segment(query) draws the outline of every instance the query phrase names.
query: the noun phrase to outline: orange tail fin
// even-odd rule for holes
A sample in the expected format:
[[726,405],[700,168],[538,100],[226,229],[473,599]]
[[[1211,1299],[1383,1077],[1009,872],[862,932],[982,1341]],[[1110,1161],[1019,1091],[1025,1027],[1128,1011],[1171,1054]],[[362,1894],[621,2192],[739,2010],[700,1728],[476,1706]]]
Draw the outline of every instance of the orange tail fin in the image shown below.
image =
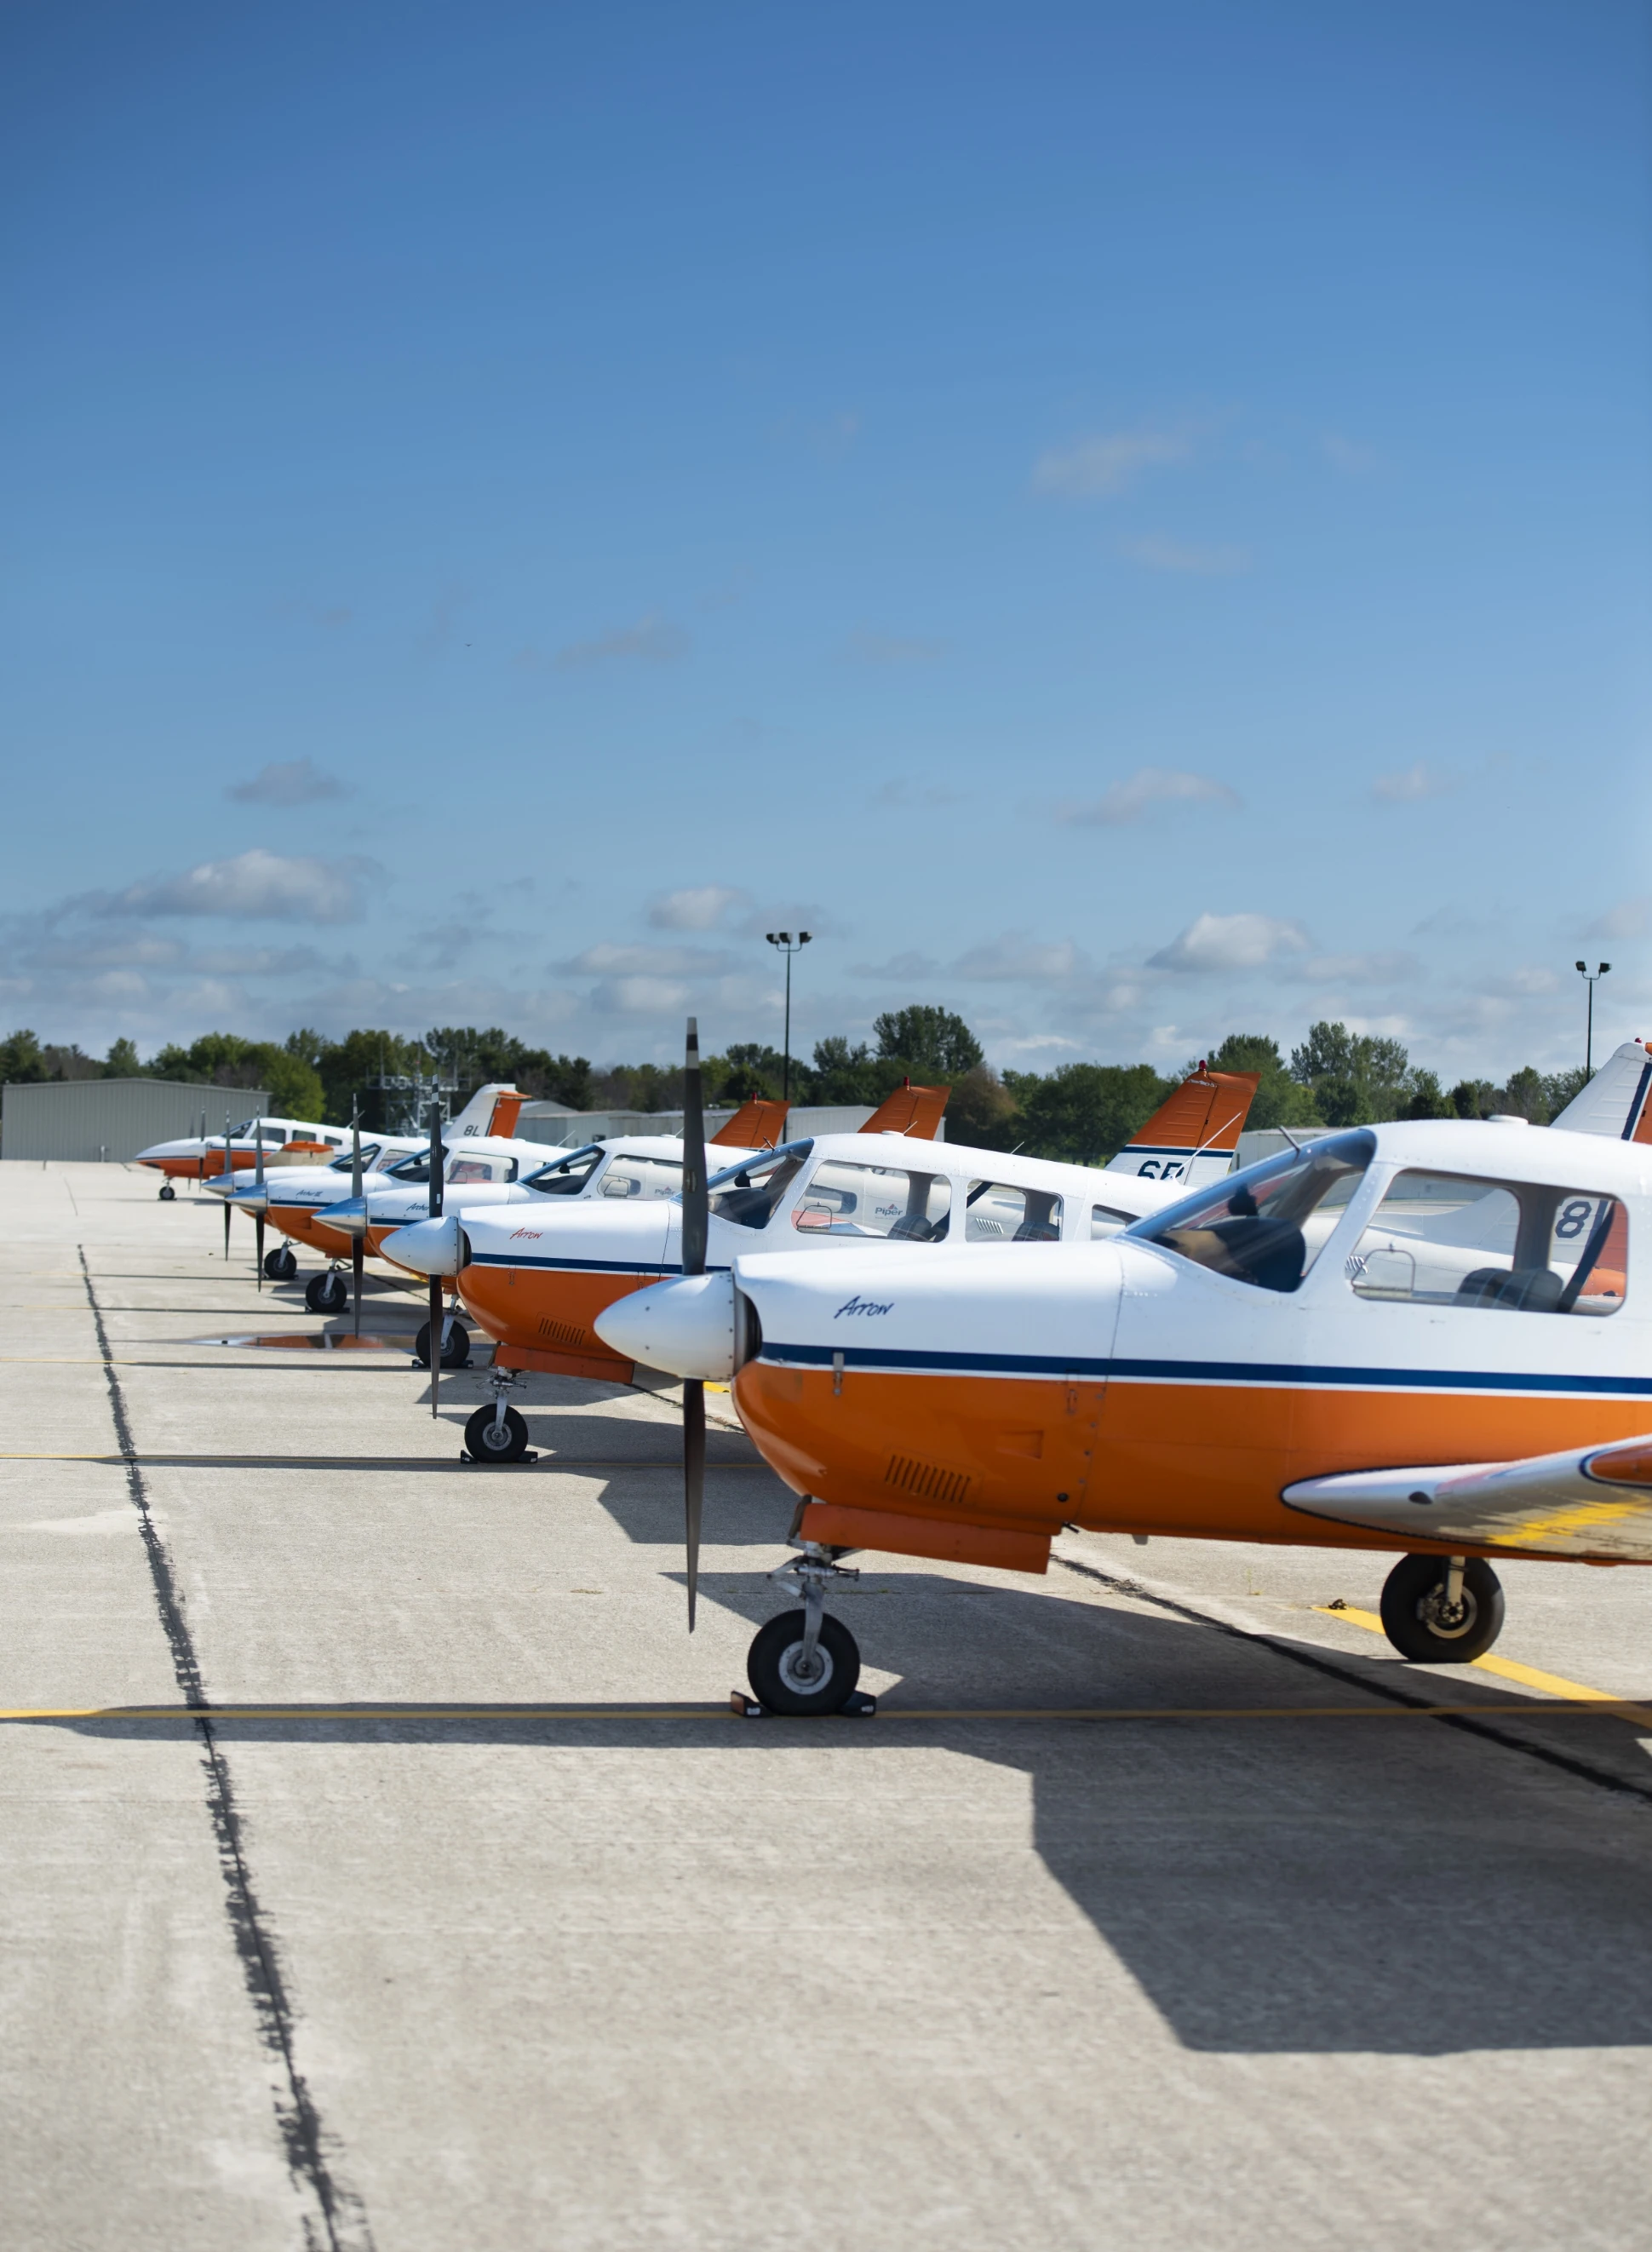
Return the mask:
[[713,1144],[751,1150],[777,1147],[784,1136],[789,1106],[781,1101],[754,1097],[747,1100],[711,1139]]
[[496,1097],[489,1122],[485,1130],[487,1135],[508,1138],[512,1136],[526,1096],[512,1089]]
[[1187,1079],[1136,1132],[1129,1144],[1231,1153],[1234,1150],[1260,1081],[1260,1074],[1212,1072],[1204,1067]]
[[914,1138],[934,1138],[950,1095],[950,1088],[919,1088],[909,1083],[892,1093],[858,1130],[863,1133],[896,1132]]

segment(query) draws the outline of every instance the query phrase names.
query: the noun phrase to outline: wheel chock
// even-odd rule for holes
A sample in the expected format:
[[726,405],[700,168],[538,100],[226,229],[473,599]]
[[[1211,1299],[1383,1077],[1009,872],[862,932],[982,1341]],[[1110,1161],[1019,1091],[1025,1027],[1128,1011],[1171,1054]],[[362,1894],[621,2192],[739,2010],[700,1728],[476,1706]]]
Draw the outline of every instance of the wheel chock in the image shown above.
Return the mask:
[[486,1467],[493,1469],[515,1467],[537,1462],[540,1458],[537,1450],[527,1450],[521,1456],[507,1462],[491,1462],[472,1456],[468,1450],[462,1449],[457,1456],[461,1465]]
[[[730,1692],[730,1710],[735,1716],[753,1720],[775,1717],[769,1710],[745,1692],[736,1689]],[[873,1717],[878,1710],[877,1698],[857,1690],[853,1692],[836,1714],[820,1717]]]

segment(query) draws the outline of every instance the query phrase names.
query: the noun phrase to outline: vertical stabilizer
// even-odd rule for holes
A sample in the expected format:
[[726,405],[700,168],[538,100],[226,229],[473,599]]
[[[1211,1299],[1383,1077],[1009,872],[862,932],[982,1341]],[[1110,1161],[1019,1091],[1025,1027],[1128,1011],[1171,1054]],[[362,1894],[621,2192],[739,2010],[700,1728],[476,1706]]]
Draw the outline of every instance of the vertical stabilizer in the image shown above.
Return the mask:
[[753,1097],[745,1102],[711,1139],[713,1144],[739,1149],[760,1150],[777,1147],[784,1136],[789,1105],[778,1100]]
[[[509,1135],[525,1099],[511,1083],[490,1083],[477,1089],[462,1112],[451,1123],[445,1131],[449,1146],[456,1139],[492,1135]],[[509,1123],[495,1123],[496,1119],[510,1103],[515,1106],[509,1113]]]
[[891,1094],[858,1130],[863,1133],[894,1132],[915,1138],[934,1139],[947,1102],[950,1088],[918,1087],[908,1083]]
[[1640,1040],[1630,1040],[1621,1046],[1572,1100],[1551,1123],[1551,1129],[1575,1131],[1646,1143],[1652,1142],[1652,1052]]
[[1194,1186],[1221,1178],[1229,1169],[1260,1081],[1260,1074],[1213,1072],[1201,1065],[1143,1124],[1129,1143],[1112,1158],[1107,1169]]

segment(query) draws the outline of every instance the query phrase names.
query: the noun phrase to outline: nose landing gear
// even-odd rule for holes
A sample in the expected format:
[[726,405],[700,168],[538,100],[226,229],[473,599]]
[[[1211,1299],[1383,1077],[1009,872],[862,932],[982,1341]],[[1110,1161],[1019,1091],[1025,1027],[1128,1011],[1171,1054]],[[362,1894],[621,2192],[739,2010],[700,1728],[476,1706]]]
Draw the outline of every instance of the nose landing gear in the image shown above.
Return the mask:
[[[441,1365],[443,1369],[469,1366],[469,1333],[449,1310],[442,1324],[441,1347]],[[419,1366],[428,1367],[430,1364],[430,1324],[427,1321],[417,1331],[414,1343],[414,1359]]]
[[158,1192],[159,1201],[171,1201],[176,1199],[176,1190],[170,1179],[163,1182]]
[[1505,1606],[1502,1587],[1489,1564],[1480,1559],[1416,1554],[1404,1557],[1387,1577],[1379,1602],[1383,1625],[1391,1642],[1402,1656],[1415,1662],[1470,1664],[1492,1646],[1503,1623]]
[[305,1303],[312,1312],[325,1315],[342,1312],[349,1302],[349,1287],[340,1268],[334,1267],[312,1277],[305,1289]]
[[267,1253],[263,1263],[263,1271],[267,1279],[276,1282],[291,1282],[298,1272],[296,1257],[289,1245],[283,1245]]
[[861,1656],[852,1634],[839,1620],[823,1615],[827,1588],[836,1582],[857,1581],[859,1571],[842,1567],[836,1560],[842,1552],[813,1541],[798,1543],[802,1553],[769,1575],[775,1582],[792,1577],[803,1595],[803,1607],[781,1614],[760,1628],[748,1651],[748,1679],[759,1704],[774,1713],[802,1717],[835,1713],[865,1704],[857,1695]]
[[524,1459],[527,1455],[528,1428],[522,1414],[506,1403],[518,1380],[510,1370],[493,1368],[486,1380],[494,1396],[493,1406],[480,1408],[466,1422],[465,1446],[471,1461],[482,1463],[508,1463]]

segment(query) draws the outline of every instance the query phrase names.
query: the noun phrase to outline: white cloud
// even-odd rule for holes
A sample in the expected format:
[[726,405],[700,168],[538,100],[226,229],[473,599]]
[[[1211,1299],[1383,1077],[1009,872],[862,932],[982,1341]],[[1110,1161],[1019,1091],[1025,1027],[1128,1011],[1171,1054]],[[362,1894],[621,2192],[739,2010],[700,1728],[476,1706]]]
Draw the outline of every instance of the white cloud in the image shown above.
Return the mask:
[[560,671],[585,668],[609,661],[635,661],[658,665],[683,657],[689,646],[689,636],[652,612],[631,626],[608,628],[589,640],[566,644],[557,653],[555,663]]
[[597,943],[560,967],[568,974],[640,977],[720,975],[731,965],[731,958],[726,953],[714,953],[698,948]]
[[253,779],[229,787],[224,795],[237,802],[288,807],[346,796],[345,786],[337,778],[316,768],[309,756],[294,761],[267,763]]
[[1177,541],[1163,534],[1153,534],[1121,543],[1121,553],[1148,567],[1156,570],[1197,575],[1229,575],[1249,569],[1253,559],[1250,549],[1234,546],[1200,546]]
[[1617,902],[1589,926],[1587,935],[1590,939],[1626,940],[1644,936],[1652,915],[1652,899],[1642,896]]
[[1061,982],[1070,979],[1084,966],[1079,949],[1072,940],[1049,943],[1034,942],[1024,933],[1009,932],[996,940],[976,945],[962,955],[952,967],[953,976],[975,982]]
[[916,949],[907,949],[880,963],[860,963],[850,965],[850,975],[889,980],[927,979],[940,976],[941,966],[937,960]]
[[1405,949],[1315,955],[1290,965],[1284,973],[1293,980],[1320,985],[1385,984],[1414,980],[1421,974],[1417,956]]
[[1186,972],[1200,972],[1257,969],[1281,956],[1308,952],[1309,942],[1301,923],[1254,913],[1218,915],[1204,912],[1183,929],[1173,942],[1149,958],[1149,967]]
[[1454,779],[1419,759],[1412,767],[1378,776],[1373,783],[1371,795],[1375,803],[1393,804],[1419,802],[1441,796],[1456,786]]
[[683,1011],[690,1001],[691,988],[685,984],[654,977],[632,975],[602,982],[592,991],[590,1005],[597,1013],[643,1016]]
[[361,893],[364,879],[375,872],[370,863],[281,856],[256,848],[232,858],[201,864],[178,875],[134,884],[108,901],[102,911],[143,916],[200,915],[335,923],[357,919],[362,912]]
[[1237,810],[1243,802],[1232,788],[1215,778],[1183,771],[1143,767],[1110,788],[1098,802],[1062,807],[1059,818],[1068,825],[1121,825],[1138,819],[1156,803],[1207,803]]
[[743,903],[746,894],[732,887],[711,885],[672,891],[656,900],[649,907],[648,921],[656,928],[701,931],[715,928],[732,909]]
[[1142,429],[1091,436],[1065,448],[1046,450],[1035,463],[1031,478],[1035,491],[1088,499],[1120,493],[1144,470],[1183,462],[1191,456],[1191,441],[1186,434],[1163,430]]

